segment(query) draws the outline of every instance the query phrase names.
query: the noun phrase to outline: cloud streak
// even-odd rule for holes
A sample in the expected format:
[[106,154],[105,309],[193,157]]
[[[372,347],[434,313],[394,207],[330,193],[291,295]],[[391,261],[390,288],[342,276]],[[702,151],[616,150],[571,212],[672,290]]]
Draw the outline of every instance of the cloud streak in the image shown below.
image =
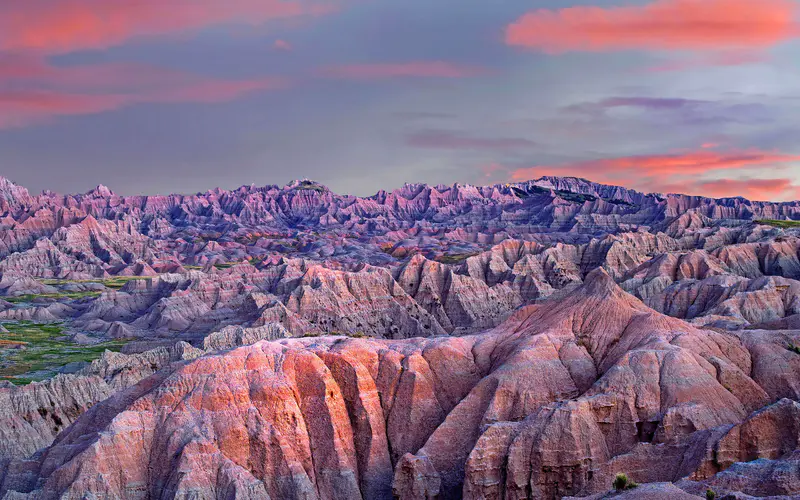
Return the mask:
[[674,186],[679,190],[683,190],[692,194],[699,194],[716,198],[741,196],[753,200],[771,200],[779,198],[796,199],[800,196],[800,188],[793,184],[792,180],[787,178],[763,179],[745,178],[741,179],[722,179]]
[[251,92],[281,88],[289,84],[286,80],[274,77],[266,77],[247,80],[221,80],[200,75],[141,64],[114,64],[61,67],[52,66],[41,58],[5,57],[0,64],[0,128],[21,127],[49,121],[58,116],[85,115],[117,110],[133,105],[145,103],[179,103],[184,102],[209,103],[229,101]]
[[[748,170],[769,168],[778,169],[800,161],[800,156],[756,149],[724,152],[705,148],[700,151],[676,154],[631,156],[571,163],[559,165],[520,168],[510,172],[510,178],[516,182],[546,175],[583,177],[599,182],[626,186],[650,192],[674,192],[714,196],[731,196],[744,193],[758,199],[767,199],[771,197],[795,197],[800,193],[789,181],[751,178],[747,176]],[[737,175],[739,180],[708,178],[712,175]]]
[[136,38],[168,35],[199,30],[212,26],[233,23],[259,25],[273,20],[324,14],[336,10],[336,3],[277,0],[227,0],[223,2],[212,0],[27,0],[0,3],[0,51],[37,51],[47,53],[64,53],[79,50],[108,48]]
[[647,111],[671,111],[710,105],[711,101],[696,100],[680,98],[663,98],[641,97],[634,96],[632,97],[610,97],[597,102],[580,103],[568,106],[564,110],[592,114],[616,108],[621,108],[625,107],[634,108],[638,108]]
[[[774,117],[766,105],[756,102],[733,102],[675,98],[628,96],[614,96],[599,101],[577,103],[561,108],[568,116],[577,115],[599,124],[606,123],[612,118],[630,116],[633,111],[637,120],[665,122],[683,126],[704,125],[722,125],[738,123],[769,123]],[[619,110],[623,113],[614,113]]]
[[[269,76],[244,80],[219,79],[146,64],[116,63],[70,66],[54,66],[45,56],[19,53],[4,54],[0,53],[0,128],[22,127],[48,121],[56,116],[84,115],[113,111],[141,103],[208,103],[230,101],[252,92],[284,88],[290,84],[287,78]],[[321,69],[304,77],[312,76],[360,81],[384,80],[410,78],[458,78],[485,74],[485,69],[440,61],[416,61],[416,62],[335,66]],[[437,133],[428,137],[418,134],[408,139],[419,147],[439,148],[484,149],[514,148],[528,145],[527,141],[518,138],[514,140],[469,138]]]
[[797,4],[791,0],[657,0],[645,5],[607,8],[587,6],[529,12],[507,27],[505,34],[505,43],[548,53],[561,53],[575,51],[662,50],[711,50],[767,48],[800,35],[796,22]]

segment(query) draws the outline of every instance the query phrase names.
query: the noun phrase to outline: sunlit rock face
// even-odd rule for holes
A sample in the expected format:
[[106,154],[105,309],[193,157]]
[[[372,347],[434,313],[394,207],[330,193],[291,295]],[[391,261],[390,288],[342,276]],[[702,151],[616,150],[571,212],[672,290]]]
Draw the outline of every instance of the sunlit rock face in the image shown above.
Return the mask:
[[[543,498],[603,493],[622,469],[635,481],[661,483],[688,479],[686,484],[739,485],[725,476],[728,469],[759,458],[793,463],[800,427],[800,357],[783,345],[786,332],[759,331],[757,341],[745,333],[704,330],[656,312],[622,290],[604,270],[596,270],[568,297],[521,308],[499,326],[478,335],[390,341],[325,336],[305,339],[261,340],[252,345],[180,358],[172,353],[155,374],[93,406],[31,460],[11,463],[3,486],[41,498],[95,496],[129,498],[148,496],[225,498],[233,494],[253,498]],[[230,331],[209,338],[209,344],[229,343],[247,333]],[[753,478],[771,477],[777,464],[748,469]],[[774,487],[783,492],[797,486],[784,482]],[[761,367],[767,360],[774,367],[771,372]]]
[[[530,182],[482,187],[412,185],[366,198],[338,195],[314,181],[185,195],[122,198],[103,185],[83,195],[32,194],[5,180],[0,183],[0,322],[57,323],[72,350],[104,341],[124,344],[120,352],[98,352],[91,363],[66,363],[59,376],[25,386],[0,382],[0,498],[220,498],[509,499],[607,496],[617,473],[623,472],[640,487],[614,493],[615,498],[703,498],[706,493],[785,497],[800,496],[800,296],[800,231],[785,220],[800,216],[800,204],[648,194],[579,179],[549,177]],[[24,342],[0,343],[0,349],[23,349]]]

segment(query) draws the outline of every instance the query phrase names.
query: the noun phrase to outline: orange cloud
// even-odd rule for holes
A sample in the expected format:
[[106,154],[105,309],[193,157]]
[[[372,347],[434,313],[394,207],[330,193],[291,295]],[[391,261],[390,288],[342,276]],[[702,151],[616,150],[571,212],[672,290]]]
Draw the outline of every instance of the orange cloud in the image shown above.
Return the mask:
[[85,115],[111,111],[142,103],[199,102],[205,103],[228,101],[254,91],[279,88],[288,84],[284,79],[268,77],[249,80],[220,80],[189,73],[144,65],[128,64],[114,64],[67,67],[57,67],[49,65],[43,59],[16,57],[0,61],[0,110],[0,128],[19,127],[50,120],[56,116]]
[[505,37],[507,44],[521,46],[546,52],[633,50],[649,49],[660,50],[717,50],[735,48],[769,47],[797,36],[799,32],[796,20],[797,4],[791,0],[656,0],[646,5],[607,8],[597,7],[573,7],[556,10],[539,10],[528,13],[507,27]]
[[703,178],[707,175],[745,175],[748,170],[760,168],[778,168],[794,162],[800,162],[800,156],[754,149],[742,151],[723,152],[707,149],[699,151],[679,154],[623,157],[597,160],[560,165],[523,168],[512,171],[509,177],[516,182],[548,175],[581,177],[604,183],[626,186],[649,192],[675,192],[713,196],[732,196],[737,194],[757,198],[796,196],[798,191],[788,182],[766,179],[742,179],[736,180]]
[[562,171],[577,172],[581,175],[595,173],[605,177],[625,178],[631,174],[637,174],[637,177],[656,177],[661,178],[673,175],[695,175],[704,174],[710,171],[738,169],[800,161],[800,155],[789,155],[753,149],[739,152],[723,153],[707,150],[689,153],[669,155],[635,156],[596,160],[569,164],[556,167],[538,167],[519,169],[512,174],[513,178],[519,180],[525,179],[543,169],[550,171],[555,170]]
[[790,179],[781,178],[777,179],[722,179],[687,185],[682,192],[687,192],[691,194],[699,194],[716,198],[742,196],[752,200],[767,201],[784,197],[788,195],[795,198],[798,194],[798,187],[794,185]]
[[488,73],[485,68],[461,65],[443,61],[417,61],[402,63],[382,63],[333,66],[324,68],[317,73],[322,77],[358,80],[368,80],[409,77],[455,78],[476,76]]
[[277,19],[327,13],[336,9],[335,3],[322,1],[314,3],[285,0],[227,0],[223,2],[203,0],[25,0],[0,3],[0,50],[33,50],[51,53],[60,53],[83,49],[107,48],[137,37],[156,36],[198,30],[214,25],[233,23],[256,25]]

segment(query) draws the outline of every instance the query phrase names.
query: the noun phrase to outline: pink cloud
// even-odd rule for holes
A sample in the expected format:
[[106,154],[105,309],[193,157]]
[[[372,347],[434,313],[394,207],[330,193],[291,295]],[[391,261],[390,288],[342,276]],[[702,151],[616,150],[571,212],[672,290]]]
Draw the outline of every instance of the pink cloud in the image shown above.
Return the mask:
[[506,43],[551,53],[575,51],[652,50],[718,50],[742,48],[749,49],[770,47],[799,35],[796,19],[798,5],[791,0],[656,0],[646,5],[604,8],[591,6],[572,7],[555,10],[539,10],[527,13],[506,28]]
[[796,197],[798,193],[798,187],[794,185],[791,180],[786,178],[772,179],[721,179],[687,184],[679,187],[684,192],[691,194],[699,194],[716,198],[741,196],[753,200],[765,201],[787,197]]
[[513,175],[515,179],[525,178],[527,172],[533,172],[539,169],[551,170],[555,169],[586,173],[595,172],[603,176],[626,176],[632,173],[639,173],[638,177],[663,177],[673,175],[696,175],[718,170],[727,170],[800,161],[800,155],[789,155],[753,149],[726,153],[719,153],[707,150],[680,154],[623,157],[574,163],[555,167],[534,167],[515,171]]
[[[599,182],[626,186],[649,192],[677,192],[710,196],[732,196],[738,193],[759,198],[770,194],[777,197],[796,196],[793,186],[773,180],[751,179],[747,177],[747,172],[757,168],[778,168],[800,161],[800,156],[756,149],[724,152],[705,148],[700,151],[662,155],[648,155],[612,158],[550,166],[541,166],[515,169],[509,177],[516,182],[549,175],[584,177]],[[711,175],[736,175],[740,180],[707,178]]]
[[280,78],[266,77],[247,80],[222,80],[189,73],[151,66],[134,64],[115,64],[61,67],[50,66],[44,59],[32,57],[6,58],[0,69],[0,128],[19,127],[50,120],[59,116],[95,114],[119,109],[140,103],[161,103],[194,102],[208,103],[228,101],[252,92],[285,87],[288,83]]
[[284,0],[227,0],[223,2],[203,0],[26,0],[0,2],[0,50],[32,50],[50,53],[60,53],[86,49],[103,49],[136,38],[167,35],[198,30],[211,26],[232,23],[259,25],[273,20],[328,13],[337,9],[334,2],[307,2]]
[[354,80],[375,80],[408,77],[454,78],[478,76],[488,73],[486,69],[481,67],[461,65],[454,63],[442,61],[416,61],[400,63],[379,63],[330,66],[322,69],[317,73],[323,77]]

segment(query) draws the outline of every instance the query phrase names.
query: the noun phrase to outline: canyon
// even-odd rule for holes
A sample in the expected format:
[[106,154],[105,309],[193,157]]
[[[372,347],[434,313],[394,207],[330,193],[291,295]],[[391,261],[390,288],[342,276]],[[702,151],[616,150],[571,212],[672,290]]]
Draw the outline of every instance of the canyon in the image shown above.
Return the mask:
[[[280,186],[250,186],[185,195],[123,196],[102,185],[82,195],[37,194],[0,177],[0,492],[0,498],[239,499],[455,499],[666,498],[800,498],[800,203],[645,193],[577,178],[543,177],[532,181],[486,186],[412,184],[366,197],[337,194],[308,178]],[[625,474],[628,483],[613,489],[618,474]]]

